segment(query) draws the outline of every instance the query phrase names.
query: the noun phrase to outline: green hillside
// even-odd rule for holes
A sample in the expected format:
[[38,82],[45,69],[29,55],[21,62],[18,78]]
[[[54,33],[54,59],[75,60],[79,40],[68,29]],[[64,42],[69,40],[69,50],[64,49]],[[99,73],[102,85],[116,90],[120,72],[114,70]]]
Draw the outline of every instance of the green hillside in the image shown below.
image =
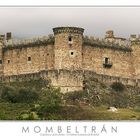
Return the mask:
[[[20,82],[6,83],[0,83],[0,119],[3,120],[140,120],[140,88],[138,87],[125,86],[121,83],[114,83],[111,85],[105,84],[95,78],[84,79],[86,84],[84,91],[80,91],[63,94],[60,91],[60,89],[54,89],[49,83],[49,81],[41,79],[32,80]],[[110,107],[116,108],[116,111],[109,111]]]

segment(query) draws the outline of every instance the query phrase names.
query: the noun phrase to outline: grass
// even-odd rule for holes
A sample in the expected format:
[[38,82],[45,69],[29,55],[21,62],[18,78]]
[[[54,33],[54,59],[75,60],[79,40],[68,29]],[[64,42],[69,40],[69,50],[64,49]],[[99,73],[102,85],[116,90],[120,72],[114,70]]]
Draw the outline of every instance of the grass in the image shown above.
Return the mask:
[[[50,88],[48,88],[46,92],[45,89],[48,81],[45,81],[41,79],[36,79],[38,80],[34,80],[19,82],[7,83],[6,86],[7,85],[14,88],[19,93],[20,89],[23,88],[34,90],[38,93],[39,97],[38,99],[31,103],[23,102],[20,101],[15,103],[5,100],[0,95],[0,120],[17,120],[21,114],[26,114],[28,115],[29,113],[34,112],[38,115],[40,115],[38,119],[59,120],[112,120],[140,120],[140,101],[139,96],[130,90],[125,88],[123,92],[121,92],[121,95],[117,90],[116,92],[111,88],[109,88],[102,83],[99,82],[95,79],[91,80],[89,84],[91,88],[90,87],[90,91],[91,93],[87,96],[86,95],[80,92],[77,93],[75,92],[70,95],[68,92],[68,96],[64,96],[64,100],[66,100],[65,105],[61,104],[61,108],[56,111],[52,112],[51,113],[52,109],[48,108],[49,109],[50,109],[47,113],[46,109],[41,112],[37,110],[34,106],[34,104],[45,105],[48,101],[48,105],[52,104],[53,105],[55,100],[55,102],[60,102],[58,99],[57,93],[60,94],[59,92]],[[98,99],[94,98],[93,98],[92,94],[94,93],[94,89],[98,89],[95,87],[99,88],[98,92],[100,93],[101,101],[94,102]],[[115,106],[116,104],[118,111],[116,112],[112,112],[108,111],[107,107],[111,106]],[[134,102],[130,97],[130,93],[135,97],[135,98]],[[0,84],[0,89],[1,89],[6,85],[2,83],[0,83]],[[88,98],[88,102],[81,100],[86,97]],[[128,102],[131,108],[125,107],[127,108],[123,108],[121,107],[128,106]],[[1,90],[0,94],[2,95],[3,90]],[[41,117],[40,113],[45,114]],[[88,106],[89,103],[94,106]],[[47,94],[49,93],[54,93],[52,94]],[[79,100],[77,103],[77,99]],[[23,97],[20,98],[23,99]],[[135,88],[134,91],[136,90]],[[9,94],[9,89],[8,92]]]
[[[78,107],[74,106],[73,107],[65,109],[65,115],[63,117],[68,120],[140,120],[140,112],[137,112],[131,109],[118,109],[118,111],[116,112],[112,112],[108,111],[107,107],[103,106],[97,107],[93,107],[95,108],[88,106],[82,106]],[[69,111],[66,111],[67,110]]]
[[[119,111],[115,112],[112,112],[108,111],[106,106],[94,107],[89,106],[85,105],[66,105],[68,106],[63,106],[60,112],[57,112],[59,113],[55,115],[59,115],[61,116],[61,120],[140,120],[140,112],[132,110],[133,109],[124,109],[122,108],[117,110]],[[32,107],[32,105],[31,104],[15,103],[10,103],[0,102],[0,120],[16,120],[19,115],[23,112],[29,112]]]
[[6,102],[8,103],[2,102],[0,102],[0,120],[16,120],[16,117],[20,115],[22,111],[23,112],[26,112],[30,110],[31,106],[32,105],[20,103],[16,103],[12,104],[14,103],[10,103]]

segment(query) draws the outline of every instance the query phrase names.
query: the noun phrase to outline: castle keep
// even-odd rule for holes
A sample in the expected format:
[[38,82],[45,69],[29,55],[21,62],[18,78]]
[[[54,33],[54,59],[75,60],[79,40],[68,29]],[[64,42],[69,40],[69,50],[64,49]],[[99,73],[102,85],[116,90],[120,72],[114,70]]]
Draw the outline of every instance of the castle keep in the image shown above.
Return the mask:
[[125,84],[136,86],[140,86],[140,37],[135,35],[131,35],[129,39],[115,37],[113,31],[107,31],[105,37],[101,39],[91,36],[91,37],[83,35],[84,29],[76,27],[57,27],[53,29],[54,35],[50,35],[42,37],[32,39],[22,40],[17,40],[12,38],[11,33],[7,33],[6,35],[0,35],[0,82],[6,82],[19,81],[25,79],[27,80],[41,77],[45,79],[50,79],[51,83],[54,87],[61,87],[62,92],[66,92],[78,90],[83,90],[85,81],[88,77],[93,76],[105,82],[110,83],[116,81],[120,81]]

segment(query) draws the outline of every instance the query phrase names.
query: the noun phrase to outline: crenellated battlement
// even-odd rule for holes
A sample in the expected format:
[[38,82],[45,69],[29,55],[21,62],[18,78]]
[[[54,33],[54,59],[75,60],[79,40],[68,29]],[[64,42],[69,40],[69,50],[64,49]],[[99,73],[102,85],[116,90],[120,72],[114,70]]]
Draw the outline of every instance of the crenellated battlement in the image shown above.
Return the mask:
[[92,36],[88,37],[90,36],[84,36],[83,41],[83,45],[87,45],[97,47],[104,48],[108,48],[118,50],[127,51],[129,52],[133,50],[130,48],[130,41],[126,40],[125,41],[123,40],[124,41],[119,41],[114,39],[112,42],[112,40],[108,40],[105,38],[96,38]]
[[47,35],[49,36],[46,36],[35,38],[30,39],[18,40],[13,39],[6,41],[5,40],[4,47],[5,45],[4,49],[14,48],[29,47],[37,46],[42,45],[54,44],[54,36],[52,35]]
[[54,35],[61,33],[74,33],[83,34],[84,30],[83,28],[75,27],[55,27],[57,28],[53,28]]
[[129,39],[124,38],[115,36],[113,30],[107,31],[104,38],[99,38],[92,36],[83,36],[84,29],[77,27],[57,27],[53,29],[54,34],[46,36],[29,39],[17,40],[13,38],[10,32],[5,35],[0,35],[0,82],[9,82],[27,80],[39,78],[50,79],[51,83],[54,87],[61,87],[62,92],[66,92],[78,90],[82,90],[84,85],[83,86],[83,81],[91,76],[103,82],[111,84],[113,82],[121,82],[127,85],[140,86],[140,58],[140,36],[131,35]]
[[131,46],[132,45],[140,45],[140,35],[138,35],[132,34],[134,35],[130,35]]

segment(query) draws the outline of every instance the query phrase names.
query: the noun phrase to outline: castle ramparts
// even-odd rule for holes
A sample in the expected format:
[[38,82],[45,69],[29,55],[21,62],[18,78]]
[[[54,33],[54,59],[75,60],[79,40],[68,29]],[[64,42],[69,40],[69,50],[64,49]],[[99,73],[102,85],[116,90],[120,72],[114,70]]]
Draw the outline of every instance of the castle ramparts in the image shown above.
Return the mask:
[[139,57],[140,53],[140,37],[135,35],[131,35],[128,39],[120,37],[116,37],[112,30],[107,31],[104,38],[97,38],[93,36],[90,37],[83,34],[85,29],[76,27],[57,27],[53,29],[54,35],[50,35],[31,39],[21,40],[17,40],[12,38],[11,33],[7,33],[7,36],[3,35],[0,35],[0,82],[7,82],[27,80],[38,78],[50,79],[51,83],[54,87],[61,87],[62,92],[66,92],[78,90],[83,90],[83,81],[92,75],[94,77],[106,83],[110,84],[113,82],[119,81],[127,85],[140,86],[140,67],[139,65],[140,61]]

